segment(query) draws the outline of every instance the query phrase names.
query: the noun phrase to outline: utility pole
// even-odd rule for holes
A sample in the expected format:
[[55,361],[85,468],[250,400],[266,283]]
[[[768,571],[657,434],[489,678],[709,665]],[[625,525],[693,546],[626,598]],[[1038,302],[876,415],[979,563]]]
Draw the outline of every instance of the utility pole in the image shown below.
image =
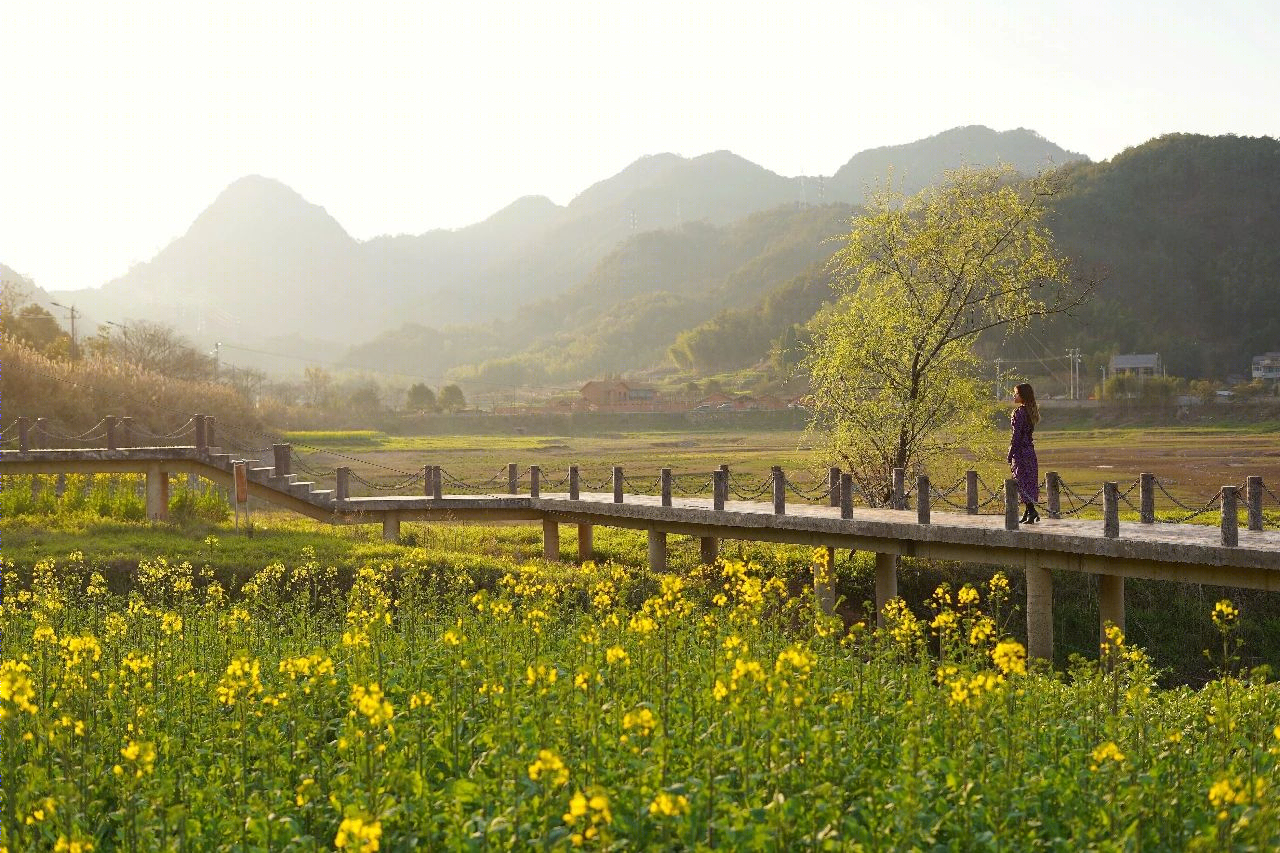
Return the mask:
[[997,357],[994,361],[995,369],[995,380],[993,392],[993,396],[996,400],[1001,399],[1001,393],[1002,389],[1001,384],[1001,366],[1003,359]]
[[218,381],[220,374],[220,353],[221,341],[216,341],[214,349],[214,382]]
[[68,318],[70,322],[70,333],[72,344],[72,353],[73,359],[78,353],[78,344],[76,330],[76,322],[81,316],[74,305],[68,306],[55,302],[51,301],[50,304],[57,307],[62,308],[68,312]]

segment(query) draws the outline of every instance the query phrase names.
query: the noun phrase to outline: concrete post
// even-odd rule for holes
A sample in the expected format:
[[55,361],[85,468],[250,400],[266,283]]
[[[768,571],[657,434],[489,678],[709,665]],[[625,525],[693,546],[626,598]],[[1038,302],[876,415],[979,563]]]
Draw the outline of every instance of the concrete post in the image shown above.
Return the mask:
[[931,520],[930,501],[930,482],[928,477],[924,475],[919,475],[917,483],[917,505],[918,523],[923,524],[929,524]]
[[1005,514],[1004,525],[1005,530],[1019,530],[1020,517],[1019,512],[1019,499],[1016,479],[1009,478],[1005,480],[1004,493]]
[[560,556],[559,533],[559,524],[550,518],[544,518],[542,522],[544,542],[544,559],[551,561],[558,561]]
[[1238,543],[1238,488],[1234,486],[1224,486],[1222,490],[1221,507],[1221,545],[1228,547],[1236,547]]
[[108,416],[105,418],[106,438],[106,445],[108,450],[118,450],[117,421],[116,416]]
[[660,472],[660,485],[661,505],[664,507],[672,507],[672,469],[668,467],[663,467]]
[[667,568],[667,549],[666,544],[667,533],[650,529],[648,533],[648,554],[650,570],[657,572],[665,572]]
[[1061,481],[1058,473],[1050,471],[1047,475],[1046,479],[1047,489],[1047,505],[1049,518],[1058,519],[1061,517],[1060,504],[1060,493]]
[[586,562],[594,559],[593,533],[593,526],[589,524],[577,524],[578,552],[578,557],[580,562]]
[[1140,473],[1140,522],[1144,524],[1153,524],[1155,520],[1155,475],[1151,473]]
[[851,473],[842,473],[840,485],[840,511],[842,519],[848,519],[852,518],[852,510],[853,478]]
[[771,479],[772,485],[773,507],[773,511],[775,515],[783,515],[786,511],[785,507],[786,501],[786,479],[781,466],[772,466]]
[[442,500],[443,496],[442,473],[442,466],[438,465],[432,465],[432,493],[431,495],[434,500]]
[[30,422],[27,417],[23,416],[18,418],[19,452],[25,452],[31,449],[30,440]]
[[424,467],[424,481],[423,492],[424,496],[428,498],[432,497],[434,466],[427,463]]
[[208,452],[208,447],[205,416],[202,414],[197,414],[193,416],[195,431],[194,443],[198,454],[203,455]]
[[841,469],[838,467],[830,467],[828,472],[829,498],[829,506],[834,507],[840,506]]
[[60,499],[62,498],[66,490],[66,473],[60,473],[56,475],[55,484],[55,496]]
[[965,475],[966,483],[966,510],[967,514],[974,515],[978,513],[979,496],[978,495],[978,472],[975,470],[968,470]]
[[819,609],[824,615],[830,615],[834,612],[835,604],[835,596],[834,581],[836,552],[834,548],[828,547],[824,549],[825,552],[826,567],[815,573],[814,582],[815,599]]
[[1104,537],[1117,538],[1119,534],[1119,499],[1118,484],[1114,482],[1105,482],[1103,489]]
[[346,501],[349,496],[349,487],[350,467],[337,467],[335,473],[335,500],[341,502]]
[[400,518],[398,513],[394,511],[388,511],[383,513],[383,540],[386,542],[398,542],[400,535]]
[[540,466],[534,465],[530,467],[530,496],[534,498],[540,497]]
[[898,559],[897,555],[885,553],[877,553],[875,559],[875,569],[876,575],[875,584],[877,627],[884,627],[884,609],[887,603],[898,595],[897,584],[897,575]]
[[624,481],[623,470],[621,466],[614,466],[612,475],[613,489],[613,503],[622,503],[624,499],[623,495]]
[[718,539],[715,537],[700,537],[700,559],[702,564],[710,566],[715,564],[718,554]]
[[719,511],[724,510],[728,491],[728,473],[723,467],[713,473],[713,509]]
[[288,476],[291,472],[291,462],[290,457],[291,445],[282,443],[281,444],[272,444],[274,476],[279,477]]
[[167,471],[162,470],[157,462],[148,466],[146,473],[146,509],[148,519],[152,521],[164,521],[168,519],[169,485]]
[[219,446],[216,439],[216,420],[214,416],[205,415],[206,440],[208,448],[215,448]]
[[508,485],[508,494],[515,495],[518,490],[518,468],[517,463],[509,463],[507,467]]
[[580,476],[578,466],[574,465],[569,467],[569,499],[576,501],[580,499]]
[[906,504],[905,495],[905,469],[894,467],[892,474],[892,486],[893,490],[892,505],[892,509],[899,510],[905,509]]
[[1246,481],[1246,501],[1248,509],[1248,530],[1253,531],[1259,531],[1263,530],[1262,497],[1263,493],[1263,478],[1259,476],[1249,476]]
[[1099,574],[1098,581],[1099,626],[1100,630],[1099,640],[1101,644],[1105,639],[1105,630],[1108,623],[1113,624],[1123,632],[1125,628],[1124,577]]
[[1052,595],[1053,583],[1051,571],[1037,566],[1030,566],[1025,569],[1027,592],[1027,621],[1028,653],[1029,657],[1053,661],[1053,616]]

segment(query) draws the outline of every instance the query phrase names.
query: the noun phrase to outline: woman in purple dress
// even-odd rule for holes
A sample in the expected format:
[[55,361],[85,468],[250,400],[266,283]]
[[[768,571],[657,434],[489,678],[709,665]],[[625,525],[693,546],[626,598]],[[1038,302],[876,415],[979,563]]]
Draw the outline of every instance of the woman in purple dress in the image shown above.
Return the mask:
[[1035,507],[1039,500],[1038,462],[1033,441],[1034,430],[1040,419],[1039,411],[1032,386],[1027,382],[1016,386],[1013,398],[1015,406],[1011,418],[1011,438],[1007,459],[1016,482],[1020,498],[1026,507],[1021,520],[1022,524],[1035,523],[1041,519]]

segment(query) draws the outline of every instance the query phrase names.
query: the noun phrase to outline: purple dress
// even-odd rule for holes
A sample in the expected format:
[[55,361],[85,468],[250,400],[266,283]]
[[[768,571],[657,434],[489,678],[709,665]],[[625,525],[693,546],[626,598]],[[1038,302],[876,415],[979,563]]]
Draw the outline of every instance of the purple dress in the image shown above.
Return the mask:
[[1034,428],[1024,406],[1018,405],[1013,412],[1011,419],[1011,438],[1007,461],[1010,463],[1011,471],[1017,482],[1018,492],[1022,501],[1035,504],[1039,503],[1039,491],[1038,462],[1033,441]]

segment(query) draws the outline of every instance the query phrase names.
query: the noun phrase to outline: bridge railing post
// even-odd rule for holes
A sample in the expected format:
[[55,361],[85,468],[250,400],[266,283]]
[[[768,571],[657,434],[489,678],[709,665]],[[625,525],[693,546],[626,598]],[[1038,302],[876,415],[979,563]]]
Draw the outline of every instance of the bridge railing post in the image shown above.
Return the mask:
[[424,479],[424,489],[423,493],[425,497],[432,498],[433,488],[433,484],[434,466],[430,464],[426,464],[423,469]]
[[840,481],[840,513],[842,519],[848,519],[852,518],[852,510],[853,478],[851,473],[842,473]]
[[1119,534],[1119,497],[1118,482],[1105,482],[1103,490],[1104,536],[1110,538],[1117,538]]
[[978,491],[978,472],[975,470],[967,470],[965,473],[966,489],[966,510],[967,514],[974,515],[978,513],[978,506],[979,502]]
[[216,417],[211,415],[205,415],[206,444],[210,448],[216,448],[219,446],[216,438]]
[[350,467],[337,467],[335,473],[335,501],[342,502],[348,500],[349,496]]
[[930,481],[927,475],[919,475],[917,482],[917,507],[918,523],[923,524],[930,524],[931,520],[930,501]]
[[435,500],[442,500],[443,496],[442,470],[442,466],[438,465],[432,465],[432,498]]
[[206,417],[202,414],[197,414],[193,416],[195,431],[195,436],[194,440],[197,453],[201,455],[205,454],[208,450]]
[[771,471],[771,477],[773,504],[773,511],[775,515],[783,515],[786,511],[786,480],[785,475],[781,466],[772,466]]
[[892,504],[892,509],[898,510],[902,510],[906,508],[905,490],[905,469],[896,467],[892,470],[892,487],[893,491]]
[[612,478],[613,494],[613,503],[622,503],[624,499],[624,481],[623,470],[621,466],[613,466]]
[[713,509],[719,511],[724,510],[728,491],[728,472],[723,465],[721,468],[713,472]]
[[518,488],[518,464],[513,462],[508,464],[507,469],[508,489],[507,487],[508,494],[513,495],[517,494]]
[[1259,476],[1248,476],[1246,482],[1246,500],[1248,511],[1248,531],[1263,531],[1262,497],[1263,489],[1263,478]]
[[580,475],[578,466],[572,465],[569,469],[569,481],[568,485],[569,499],[576,501],[580,499]]
[[109,415],[105,417],[106,443],[107,450],[118,450],[117,417]]
[[1155,475],[1151,473],[1140,473],[1140,522],[1144,524],[1153,524],[1155,520]]
[[661,505],[665,507],[669,507],[673,505],[672,500],[672,468],[665,467],[660,470],[660,485]]
[[22,416],[18,418],[18,426],[19,452],[25,452],[31,449],[30,440],[30,430],[31,428],[29,418]]
[[290,457],[291,449],[291,445],[287,443],[272,444],[274,477],[284,477],[290,475],[291,471],[291,461]]
[[1007,478],[1004,485],[1004,506],[1005,510],[1004,529],[1009,530],[1019,530],[1019,515],[1018,511],[1019,501],[1017,482],[1014,478]]
[[530,496],[534,498],[540,497],[540,466],[533,464],[530,468]]
[[829,503],[829,507],[837,507],[841,505],[841,468],[833,466],[829,468],[828,473]]
[[1057,472],[1050,471],[1047,475],[1046,479],[1047,495],[1047,504],[1048,514],[1051,519],[1057,519],[1061,518],[1060,501],[1061,480]]
[[1238,547],[1238,486],[1223,486],[1221,493],[1221,545],[1228,547]]

